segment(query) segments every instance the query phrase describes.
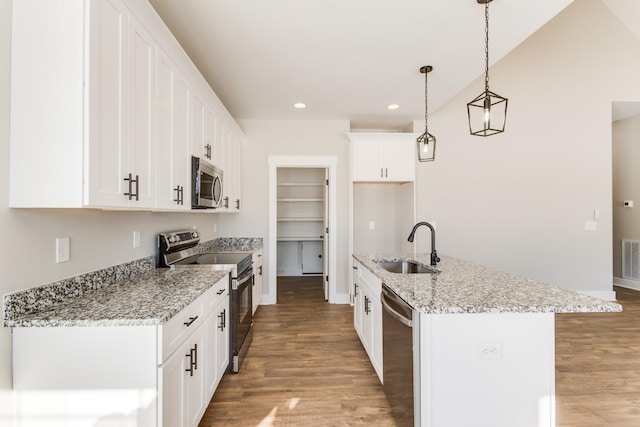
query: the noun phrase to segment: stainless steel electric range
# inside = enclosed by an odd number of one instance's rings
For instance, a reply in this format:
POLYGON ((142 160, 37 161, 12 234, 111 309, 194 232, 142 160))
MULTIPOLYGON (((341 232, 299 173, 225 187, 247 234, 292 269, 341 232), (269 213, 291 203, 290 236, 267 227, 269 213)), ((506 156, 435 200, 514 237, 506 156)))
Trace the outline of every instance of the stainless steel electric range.
POLYGON ((229 270, 230 302, 230 364, 227 372, 237 373, 250 344, 252 339, 252 289, 254 279, 252 265, 252 254, 244 252, 219 252, 209 251, 201 252, 196 247, 200 240, 199 232, 194 230, 163 233, 159 235, 159 250, 158 267, 181 268, 198 267, 207 266, 216 270, 229 270))

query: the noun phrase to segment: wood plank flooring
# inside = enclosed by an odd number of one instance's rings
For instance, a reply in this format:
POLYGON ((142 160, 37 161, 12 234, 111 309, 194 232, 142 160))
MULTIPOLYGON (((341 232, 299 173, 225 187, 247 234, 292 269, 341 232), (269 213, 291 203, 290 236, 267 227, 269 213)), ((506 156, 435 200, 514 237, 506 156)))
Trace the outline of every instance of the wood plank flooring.
MULTIPOLYGON (((225 375, 201 422, 199 427, 220 426, 394 426, 383 391, 353 328, 353 308, 347 305, 332 305, 323 301, 321 279, 313 277, 278 279, 278 304, 258 307, 255 319, 254 339, 238 375, 225 375)), ((622 426, 640 426, 640 292, 615 287, 619 301, 624 307, 623 313, 563 314, 556 316, 556 405, 558 427, 622 426)))
POLYGON ((199 426, 215 426, 395 426, 387 402, 377 377, 353 328, 353 308, 348 305, 329 304, 324 301, 321 277, 288 278, 278 278, 278 304, 258 307, 254 321, 254 339, 238 374, 224 376, 199 426))
POLYGON ((640 426, 640 292, 614 286, 618 301, 623 307, 623 313, 562 314, 556 315, 556 411, 558 427, 622 426, 640 426))

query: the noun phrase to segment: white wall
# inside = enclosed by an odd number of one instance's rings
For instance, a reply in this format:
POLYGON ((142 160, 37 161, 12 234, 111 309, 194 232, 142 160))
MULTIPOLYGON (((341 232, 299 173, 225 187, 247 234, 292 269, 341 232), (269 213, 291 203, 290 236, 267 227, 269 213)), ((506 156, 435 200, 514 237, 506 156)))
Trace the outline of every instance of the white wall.
POLYGON ((482 91, 484 79, 479 79, 442 108, 430 115, 430 129, 438 139, 437 161, 418 165, 418 219, 429 218, 438 222, 438 250, 442 253, 482 263, 566 288, 612 297, 611 122, 611 100, 640 100, 640 42, 597 0, 582 0, 573 3, 555 18, 490 69, 490 90, 510 99, 505 133, 487 138, 469 136, 465 104, 482 91), (585 231, 584 223, 593 219, 594 208, 600 212, 597 231, 585 231))
MULTIPOLYGON (((11 0, 0 0, 0 235, 6 244, 0 245, 0 295, 32 287, 106 267, 156 254, 156 237, 159 232, 195 226, 202 231, 204 241, 217 237, 213 232, 213 223, 220 217, 215 214, 124 212, 89 210, 8 209, 9 173, 9 152, 11 5, 11 0), (70 237, 70 263, 55 264, 55 237, 70 237), (132 243, 133 230, 141 230, 141 247, 134 249, 132 243)), ((0 332, 0 400, 10 386, 11 376, 11 340, 10 329, 1 327, 0 332)), ((0 426, 4 414, 0 408, 0 426)))
MULTIPOLYGON (((626 119, 613 122, 613 275, 617 278, 622 278, 622 254, 621 243, 622 239, 635 240, 640 240, 640 169, 638 165, 640 161, 640 115, 626 119), (623 200, 634 200, 634 207, 623 207, 623 200)), ((633 287, 640 288, 640 283, 635 283, 633 287)))
MULTIPOLYGON (((271 277, 268 268, 269 263, 268 214, 269 201, 268 186, 268 156, 337 156, 338 189, 337 200, 338 217, 337 232, 337 271, 336 290, 338 294, 348 294, 348 263, 350 255, 348 251, 348 184, 349 146, 346 134, 349 130, 349 120, 291 120, 287 121, 273 120, 238 120, 246 135, 242 152, 242 191, 243 207, 242 212, 238 215, 220 217, 220 236, 235 236, 242 235, 265 238, 263 246, 265 277, 271 277)), ((265 284, 265 291, 271 287, 265 284)))
POLYGON ((406 241, 414 224, 414 196, 412 183, 399 184, 377 183, 358 183, 353 185, 353 253, 366 253, 370 252, 381 253, 406 252, 412 250, 411 245, 406 241), (374 228, 370 229, 370 222, 374 223, 374 228))

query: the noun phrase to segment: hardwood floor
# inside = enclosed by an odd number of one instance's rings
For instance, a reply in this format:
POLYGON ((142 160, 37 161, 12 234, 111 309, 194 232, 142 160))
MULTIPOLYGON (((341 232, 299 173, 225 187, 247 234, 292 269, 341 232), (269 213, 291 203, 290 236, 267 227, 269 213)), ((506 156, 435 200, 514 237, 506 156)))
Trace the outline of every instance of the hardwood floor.
POLYGON ((394 426, 387 402, 377 377, 353 328, 353 308, 348 305, 329 304, 324 301, 321 278, 317 277, 278 278, 278 304, 258 307, 254 321, 254 339, 238 374, 224 376, 200 424, 201 427, 211 426, 394 426))
MULTIPOLYGON (((278 304, 258 307, 255 319, 254 339, 238 375, 225 375, 199 426, 394 426, 383 391, 353 328, 353 308, 347 305, 332 305, 324 302, 320 279, 310 277, 300 278, 278 278, 278 304)), ((556 406, 558 427, 621 426, 640 426, 640 292, 615 287, 618 298, 624 309, 622 313, 564 314, 556 315, 556 406)))
POLYGON ((618 300, 623 306, 623 313, 562 314, 556 315, 556 407, 558 427, 621 426, 640 426, 640 292, 614 286, 618 300))

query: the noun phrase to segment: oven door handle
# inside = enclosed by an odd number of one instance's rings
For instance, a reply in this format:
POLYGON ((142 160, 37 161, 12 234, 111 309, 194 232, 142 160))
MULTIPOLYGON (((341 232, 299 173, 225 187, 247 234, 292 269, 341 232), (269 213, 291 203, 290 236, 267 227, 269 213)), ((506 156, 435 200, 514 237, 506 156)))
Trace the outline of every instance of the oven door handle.
POLYGON ((234 284, 233 287, 234 290, 244 287, 245 283, 248 282, 252 279, 253 275, 254 274, 248 274, 236 279, 233 279, 234 284))

